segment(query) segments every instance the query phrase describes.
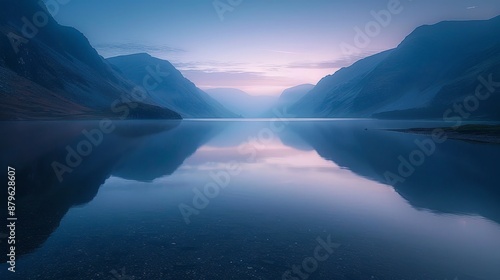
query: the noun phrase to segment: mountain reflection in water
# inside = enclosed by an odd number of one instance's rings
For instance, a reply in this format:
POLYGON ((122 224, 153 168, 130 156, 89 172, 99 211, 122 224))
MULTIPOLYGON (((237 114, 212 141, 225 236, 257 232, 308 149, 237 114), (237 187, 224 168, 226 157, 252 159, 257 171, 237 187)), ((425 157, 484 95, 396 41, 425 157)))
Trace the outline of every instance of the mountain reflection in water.
POLYGON ((414 141, 427 136, 398 133, 384 129, 438 125, 363 120, 287 122, 284 130, 262 137, 270 126, 268 121, 243 122, 187 121, 178 122, 122 122, 74 168, 59 181, 52 165, 54 161, 65 163, 69 147, 76 147, 85 137, 81 132, 99 127, 95 122, 40 122, 2 123, 2 130, 11 132, 0 140, 3 166, 15 166, 17 173, 18 259, 19 277, 29 278, 41 274, 63 279, 110 278, 109 271, 126 267, 129 275, 150 278, 178 277, 217 279, 226 274, 243 279, 281 279, 283 273, 312 253, 317 238, 330 236, 341 245, 334 254, 311 275, 311 279, 454 279, 494 279, 500 275, 497 264, 500 260, 500 196, 496 175, 499 167, 495 162, 500 154, 500 146, 450 140, 438 145, 436 152, 404 182, 390 186, 384 178, 385 171, 397 171, 399 155, 406 156, 416 148, 414 141), (187 225, 178 207, 181 203, 191 205, 197 189, 203 192, 203 186, 213 181, 213 175, 225 171, 229 163, 235 163, 241 169, 206 207, 190 217, 191 224, 187 225), (74 272, 77 259, 87 269, 74 272))

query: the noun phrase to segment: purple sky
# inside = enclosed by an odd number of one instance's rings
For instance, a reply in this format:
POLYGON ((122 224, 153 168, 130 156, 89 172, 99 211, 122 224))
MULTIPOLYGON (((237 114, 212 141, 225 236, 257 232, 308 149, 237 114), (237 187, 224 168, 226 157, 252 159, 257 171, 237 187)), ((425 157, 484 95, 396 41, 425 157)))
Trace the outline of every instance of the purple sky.
POLYGON ((238 88, 254 95, 278 94, 289 87, 305 83, 315 84, 323 77, 351 64, 358 59, 377 52, 395 47, 416 27, 445 20, 488 19, 500 14, 500 4, 498 0, 361 0, 342 1, 322 0, 214 0, 183 0, 153 1, 115 0, 101 1, 95 0, 77 1, 73 0, 61 8, 56 17, 60 23, 76 27, 86 35, 102 56, 106 57, 143 52, 170 61, 188 78, 203 89, 223 87, 238 88), (355 44, 356 28, 364 31, 367 26, 372 29, 367 41, 355 44), (374 12, 391 18, 376 24, 374 12))

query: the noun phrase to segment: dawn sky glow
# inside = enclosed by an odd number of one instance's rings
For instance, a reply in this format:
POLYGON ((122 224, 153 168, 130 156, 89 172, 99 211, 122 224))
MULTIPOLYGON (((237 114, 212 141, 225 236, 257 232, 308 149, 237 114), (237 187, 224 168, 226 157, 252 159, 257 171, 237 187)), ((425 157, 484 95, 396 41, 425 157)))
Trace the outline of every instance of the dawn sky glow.
MULTIPOLYGON (((500 14, 499 0, 445 0, 441 1, 421 0, 401 0, 399 6, 400 13, 392 14, 388 26, 382 26, 376 36, 370 37, 369 43, 350 55, 342 51, 341 44, 355 45, 356 26, 362 29, 374 18, 372 13, 388 9, 388 4, 395 0, 357 0, 353 1, 305 0, 280 1, 274 0, 243 0, 224 13, 217 13, 213 0, 182 0, 154 1, 115 0, 103 1, 92 0, 80 1, 74 0, 61 7, 55 17, 61 24, 72 26, 82 31, 102 56, 106 57, 143 52, 170 61, 189 79, 202 89, 224 87, 238 88, 255 95, 279 94, 286 88, 305 83, 315 84, 322 78, 368 55, 396 47, 410 32, 420 25, 431 24, 446 20, 488 19, 500 14)), ((227 0, 220 1, 229 5, 227 0)))

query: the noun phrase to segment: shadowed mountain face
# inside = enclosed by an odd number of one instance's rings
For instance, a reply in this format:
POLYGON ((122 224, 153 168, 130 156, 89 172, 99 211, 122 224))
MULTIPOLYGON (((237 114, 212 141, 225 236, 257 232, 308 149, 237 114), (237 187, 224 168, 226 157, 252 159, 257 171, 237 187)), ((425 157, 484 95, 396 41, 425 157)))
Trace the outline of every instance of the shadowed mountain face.
POLYGON ((190 118, 231 118, 237 116, 207 94, 198 88, 190 81, 183 76, 170 62, 153 57, 147 54, 136 54, 132 55, 122 56, 107 59, 113 65, 129 80, 137 84, 141 84, 146 83, 150 90, 152 99, 157 103, 172 109, 180 113, 183 117, 190 118), (144 77, 151 73, 155 73, 161 80, 161 82, 155 81, 154 78, 146 81, 144 77))
MULTIPOLYGON (((494 84, 499 89, 500 71, 500 37, 492 35, 500 32, 500 16, 487 21, 443 22, 430 26, 419 27, 412 33, 395 49, 366 58, 325 78, 305 97, 292 108, 292 112, 301 116, 312 117, 368 117, 372 116, 391 118, 442 118, 447 109, 453 108, 453 103, 463 103, 465 98, 475 94, 478 86, 482 84, 481 95, 491 93, 494 84)), ((500 119, 498 108, 500 102, 500 95, 490 94, 479 106, 469 118, 500 119)))
POLYGON ((2 101, 0 108, 0 119, 57 119, 66 118, 93 119, 101 117, 118 118, 181 118, 178 114, 168 109, 155 105, 153 100, 143 88, 137 89, 135 85, 122 78, 92 47, 84 35, 74 28, 59 25, 52 17, 42 1, 32 0, 21 1, 9 0, 1 0, 0 5, 0 97, 2 101), (41 18, 46 19, 40 23, 41 18))
MULTIPOLYGON (((100 125, 95 122, 49 122, 45 123, 35 122, 17 123, 5 122, 1 126, 2 131, 10 131, 9 136, 3 137, 0 142, 2 157, 0 161, 3 167, 10 166, 16 168, 16 214, 19 220, 16 231, 18 240, 22 240, 17 248, 18 256, 30 253, 41 245, 59 225, 60 221, 71 207, 88 203, 96 196, 101 185, 112 176, 138 181, 149 181, 172 174, 178 167, 202 145, 222 129, 220 126, 201 123, 180 123, 176 121, 159 122, 138 121, 134 122, 117 123, 113 133, 104 135, 100 144, 94 145, 89 156, 81 156, 81 161, 75 167, 69 166, 67 159, 76 163, 75 154, 70 155, 69 149, 77 150, 78 144, 88 140, 83 131, 93 131, 100 125), (59 180, 53 167, 54 161, 63 164, 70 168, 72 172, 64 172, 59 180)), ((2 201, 6 201, 6 194, 1 194, 2 201)), ((2 256, 2 262, 7 260, 2 256)))
MULTIPOLYGON (((477 214, 494 221, 500 224, 500 210, 498 203, 500 196, 500 190, 498 186, 498 165, 494 162, 500 154, 500 145, 482 145, 454 140, 449 140, 442 144, 437 144, 435 153, 426 158, 423 165, 416 167, 415 172, 404 181, 393 185, 394 189, 412 205, 417 208, 421 208, 443 213, 462 214, 477 214)), ((430 137, 385 131, 392 126, 383 122, 377 123, 369 122, 365 123, 361 122, 356 125, 343 123, 318 123, 313 124, 295 123, 290 125, 291 130, 317 151, 320 156, 363 177, 385 184, 389 184, 386 178, 386 172, 398 174, 398 169, 401 162, 399 157, 409 158, 410 153, 420 148, 415 144, 415 140, 424 141, 430 137)), ((289 145, 295 145, 291 141, 283 141, 289 145)))

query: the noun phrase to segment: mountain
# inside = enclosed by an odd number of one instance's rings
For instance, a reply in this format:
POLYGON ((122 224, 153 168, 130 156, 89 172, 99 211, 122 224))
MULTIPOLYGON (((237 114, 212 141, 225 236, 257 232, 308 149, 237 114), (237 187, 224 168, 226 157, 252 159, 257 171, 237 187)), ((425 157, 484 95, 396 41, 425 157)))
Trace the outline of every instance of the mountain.
POLYGON ((284 90, 278 99, 271 108, 261 115, 263 117, 270 118, 274 118, 278 116, 290 116, 288 113, 289 108, 292 106, 308 94, 315 86, 311 84, 304 84, 289 88, 284 90))
MULTIPOLYGON (((406 157, 416 149, 415 140, 426 142, 426 135, 419 136, 403 133, 390 132, 384 129, 393 126, 400 127, 401 123, 378 121, 359 121, 353 122, 290 122, 287 132, 292 133, 301 138, 323 158, 333 162, 341 168, 349 170, 362 177, 386 185, 391 185, 397 193, 417 209, 426 209, 435 213, 479 215, 500 224, 500 206, 497 202, 500 198, 497 175, 498 171, 496 160, 500 153, 500 149, 493 145, 479 145, 474 142, 450 140, 440 145, 438 151, 431 156, 426 158, 425 163, 415 168, 411 176, 405 177, 403 181, 391 182, 387 180, 387 171, 397 174, 401 165, 401 158, 406 157)), ((303 142, 298 144, 283 140, 282 142, 296 148, 303 149, 303 142)), ((416 123, 410 123, 413 127, 416 123)))
POLYGON ((275 103, 277 98, 273 96, 254 96, 247 93, 238 89, 226 88, 217 88, 215 89, 210 89, 206 90, 207 93, 226 107, 235 112, 245 117, 251 118, 254 117, 260 117, 262 113, 269 109, 275 103))
MULTIPOLYGON (((68 148, 82 141, 82 131, 92 131, 100 123, 95 121, 75 122, 58 121, 44 122, 0 122, 0 130, 12 132, 0 137, 0 163, 4 166, 15 166, 17 183, 16 196, 16 215, 22 223, 16 224, 18 240, 24 240, 16 245, 16 257, 21 257, 32 252, 41 246, 57 228, 69 209, 78 205, 84 205, 93 200, 102 185, 111 177, 118 177, 133 181, 149 181, 168 176, 175 172, 195 151, 222 130, 223 123, 184 122, 177 120, 168 120, 160 122, 139 121, 135 122, 116 123, 116 130, 104 137, 99 145, 95 146, 93 152, 83 159, 77 167, 61 174, 61 181, 53 168, 53 162, 67 164, 68 148), (33 137, 33 135, 43 135, 43 137, 33 137)), ((8 257, 5 253, 1 255, 0 262, 6 262, 8 257)), ((0 234, 4 233, 5 229, 0 229, 0 234)))
POLYGON ((282 104, 291 105, 307 95, 308 92, 312 90, 315 86, 316 85, 308 84, 302 84, 304 85, 300 85, 284 90, 279 99, 278 102, 282 104))
POLYGON ((106 117, 114 119, 137 118, 180 118, 180 115, 173 111, 155 104, 147 92, 142 89, 138 90, 136 86, 120 76, 95 50, 84 35, 74 28, 58 25, 42 1, 32 0, 19 1, 13 0, 1 0, 0 5, 0 97, 2 101, 0 108, 0 120, 53 119, 93 119, 106 117))
MULTIPOLYGON (((492 88, 492 81, 500 81, 500 37, 491 35, 500 32, 500 16, 489 20, 479 21, 447 21, 432 25, 421 26, 404 39, 398 47, 361 60, 352 65, 322 79, 314 89, 291 108, 291 113, 304 117, 369 117, 392 118, 443 118, 443 114, 454 107, 454 103, 463 103, 465 99, 472 103, 465 105, 475 107, 474 100, 470 100, 475 93, 478 86, 483 84, 483 96, 492 88)), ((479 100, 479 108, 474 108, 468 117, 476 119, 500 119, 500 96, 492 94, 486 100, 479 100)))
POLYGON ((237 116, 207 94, 198 88, 190 81, 183 76, 170 62, 156 58, 144 53, 121 56, 106 59, 125 77, 136 84, 141 84, 145 82, 145 77, 152 72, 156 74, 160 79, 156 80, 154 78, 146 82, 151 86, 150 92, 152 97, 155 102, 179 112, 184 118, 232 118, 237 116))

